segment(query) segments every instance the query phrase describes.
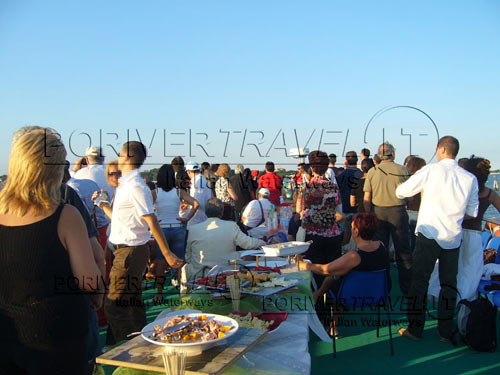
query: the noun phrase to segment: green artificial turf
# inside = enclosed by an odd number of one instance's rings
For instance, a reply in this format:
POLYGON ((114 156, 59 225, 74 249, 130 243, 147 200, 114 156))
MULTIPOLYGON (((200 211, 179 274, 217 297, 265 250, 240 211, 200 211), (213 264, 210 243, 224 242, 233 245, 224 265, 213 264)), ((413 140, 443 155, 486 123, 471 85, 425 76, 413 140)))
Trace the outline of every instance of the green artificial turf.
MULTIPOLYGON (((414 341, 399 336, 396 329, 400 326, 405 326, 406 315, 401 311, 401 292, 398 287, 397 269, 392 267, 391 272, 393 287, 391 298, 394 306, 391 315, 394 351, 396 355, 390 356, 389 339, 389 331, 387 325, 380 330, 380 337, 376 338, 376 312, 367 310, 364 314, 359 312, 343 315, 338 328, 341 338, 336 341, 337 347, 337 358, 333 358, 333 344, 320 341, 314 333, 310 330, 309 352, 311 356, 311 374, 317 375, 328 374, 416 374, 420 375, 433 374, 460 374, 464 375, 481 374, 500 374, 500 352, 488 353, 480 353, 472 351, 462 343, 455 347, 448 343, 440 342, 437 333, 437 320, 431 317, 427 318, 424 335, 421 341, 414 341)), ((152 320, 168 306, 153 305, 152 299, 157 292, 149 282, 143 294, 147 310, 148 323, 152 320)), ((107 375, 111 375, 116 368, 110 366, 103 366, 107 375)), ((432 316, 436 316, 436 311, 430 303, 428 312, 432 316)), ((101 337, 103 344, 105 340, 105 330, 101 330, 101 337)), ((387 316, 384 312, 380 315, 382 320, 387 320, 387 316)), ((173 288, 165 288, 166 295, 173 288)), ((496 323, 500 327, 500 313, 496 323)))
MULTIPOLYGON (((344 316, 343 326, 339 326, 340 339, 336 340, 337 352, 337 358, 333 358, 333 348, 331 343, 326 343, 319 340, 314 333, 310 332, 309 352, 311 356, 312 367, 311 374, 403 374, 407 375, 414 374, 422 375, 427 374, 460 374, 464 375, 479 374, 500 374, 500 355, 498 351, 491 353, 482 353, 474 352, 462 343, 455 347, 448 343, 441 342, 437 335, 437 320, 427 316, 424 334, 420 341, 414 341, 398 335, 396 328, 407 325, 400 323, 407 318, 401 310, 401 304, 396 304, 391 314, 393 341, 395 356, 390 356, 389 333, 387 326, 381 329, 379 338, 376 337, 376 327, 369 319, 377 320, 375 312, 369 312, 365 315, 356 314, 344 316)), ((394 287, 391 293, 391 299, 396 302, 402 295, 397 283, 397 269, 392 266, 391 273, 394 287)), ((436 317, 436 311, 429 302, 429 315, 436 317)), ((387 319, 386 315, 382 312, 381 319, 387 319)), ((500 326, 500 317, 497 317, 497 326, 500 326)))

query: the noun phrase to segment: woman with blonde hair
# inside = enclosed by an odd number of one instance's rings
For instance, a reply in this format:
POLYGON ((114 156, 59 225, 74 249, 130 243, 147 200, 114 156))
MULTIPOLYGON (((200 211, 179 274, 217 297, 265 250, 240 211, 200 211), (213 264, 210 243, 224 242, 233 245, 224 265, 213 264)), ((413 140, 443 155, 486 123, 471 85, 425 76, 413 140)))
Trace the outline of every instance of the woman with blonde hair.
POLYGON ((226 163, 222 163, 224 164, 220 164, 215 175, 219 177, 215 185, 216 197, 221 200, 224 204, 224 213, 222 219, 225 220, 234 220, 234 201, 237 198, 235 193, 232 188, 228 178, 230 171, 230 166, 226 163))
MULTIPOLYGON (((118 168, 118 160, 114 160, 109 162, 106 166, 105 173, 106 180, 107 184, 115 189, 118 187, 118 181, 121 176, 121 172, 118 168)), ((98 202, 99 206, 110 220, 112 216, 112 205, 114 198, 114 194, 112 197, 108 197, 108 201, 98 202)), ((96 200, 102 192, 102 188, 101 191, 95 191, 92 197, 92 201, 96 200)), ((108 228, 107 237, 109 234, 110 228, 108 228)))
POLYGON ((13 145, 9 161, 8 181, 0 194, 0 266, 2 270, 0 278, 0 366, 5 373, 39 374, 43 373, 60 374, 85 374, 87 370, 88 302, 82 291, 101 292, 104 286, 100 284, 101 273, 94 259, 84 222, 76 208, 61 203, 60 190, 65 162, 66 152, 58 134, 44 127, 27 132, 19 137, 13 145))

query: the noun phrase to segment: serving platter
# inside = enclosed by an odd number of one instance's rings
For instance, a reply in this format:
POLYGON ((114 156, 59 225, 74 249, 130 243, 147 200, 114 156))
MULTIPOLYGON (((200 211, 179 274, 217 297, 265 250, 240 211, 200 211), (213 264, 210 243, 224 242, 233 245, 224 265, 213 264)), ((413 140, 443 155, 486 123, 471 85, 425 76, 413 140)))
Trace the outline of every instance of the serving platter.
POLYGON ((195 313, 186 314, 185 316, 197 320, 202 317, 203 317, 206 322, 213 320, 231 328, 226 332, 224 337, 219 338, 208 341, 201 341, 173 343, 165 342, 153 337, 152 333, 155 326, 163 327, 169 320, 179 315, 174 313, 166 316, 147 325, 143 328, 141 336, 145 340, 153 344, 162 346, 173 349, 185 351, 187 356, 199 355, 202 352, 224 341, 234 335, 239 330, 239 325, 237 321, 227 316, 213 314, 195 313))
MULTIPOLYGON (((267 263, 267 267, 279 267, 277 268, 283 267, 289 265, 289 263, 288 261, 283 259, 278 259, 280 260, 267 260, 266 262, 262 261, 259 261, 259 266, 263 266, 267 263)), ((255 262, 254 262, 244 265, 249 268, 257 267, 257 263, 255 262)))
POLYGON ((286 320, 288 316, 288 312, 261 312, 263 313, 252 312, 248 313, 236 311, 232 311, 231 314, 236 315, 240 315, 238 316, 244 317, 250 314, 253 319, 254 317, 266 322, 273 322, 267 328, 267 332, 273 332, 277 330, 281 324, 286 320))
POLYGON ((262 246, 262 250, 263 250, 266 256, 288 256, 292 255, 305 253, 308 249, 311 243, 310 242, 290 241, 292 242, 287 242, 276 244, 270 245, 266 245, 262 246))
MULTIPOLYGON (((229 366, 237 361, 243 355, 264 339, 269 334, 267 330, 244 328, 240 327, 236 333, 230 337, 222 344, 216 345, 204 351, 200 355, 186 357, 185 375, 216 375, 221 373, 229 366)), ((138 336, 108 351, 97 358, 96 362, 102 364, 156 372, 161 374, 165 374, 164 363, 163 365, 162 354, 165 350, 164 346, 156 345, 138 336)))
POLYGON ((294 281, 288 285, 284 286, 277 286, 273 287, 259 286, 252 287, 246 286, 241 287, 241 293, 244 294, 259 296, 264 297, 270 296, 281 292, 294 287, 301 283, 303 280, 290 279, 289 281, 294 281), (255 289, 249 289, 253 287, 255 289))
POLYGON ((229 290, 227 286, 225 281, 226 277, 240 271, 229 270, 225 270, 214 275, 207 276, 190 281, 186 282, 186 285, 193 287, 198 287, 215 290, 223 291, 227 291, 229 290))

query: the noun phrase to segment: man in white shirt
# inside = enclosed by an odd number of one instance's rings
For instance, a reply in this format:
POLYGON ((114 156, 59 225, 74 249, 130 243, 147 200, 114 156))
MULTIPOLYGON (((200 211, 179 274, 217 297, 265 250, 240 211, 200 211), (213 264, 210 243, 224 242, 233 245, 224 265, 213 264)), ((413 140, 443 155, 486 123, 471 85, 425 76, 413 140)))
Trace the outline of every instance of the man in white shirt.
MULTIPOLYGON (((99 189, 106 191, 108 197, 112 197, 114 193, 114 188, 108 185, 105 174, 106 167, 104 164, 104 157, 100 147, 91 146, 86 149, 86 159, 87 167, 79 169, 74 175, 73 178, 77 180, 89 180, 93 181, 98 185, 99 189)), ((95 206, 95 223, 99 233, 99 242, 103 248, 106 248, 107 240, 106 233, 109 222, 107 217, 101 209, 95 206)), ((94 206, 92 208, 91 215, 93 215, 94 206)))
POLYGON ((336 159, 337 159, 336 154, 331 153, 328 157, 329 161, 328 169, 325 173, 325 177, 329 180, 335 184, 337 184, 336 177, 336 175, 340 173, 342 171, 335 167, 336 159))
POLYGON ((456 287, 460 244, 462 237, 462 222, 465 216, 476 217, 478 212, 478 183, 474 176, 460 167, 455 159, 459 149, 459 141, 450 135, 440 138, 436 151, 437 162, 424 167, 396 189, 396 194, 399 199, 413 196, 423 191, 416 229, 417 238, 413 258, 413 265, 407 312, 409 323, 408 329, 398 328, 400 335, 417 340, 421 338, 425 323, 426 297, 430 276, 438 259, 441 288, 438 305, 438 334, 441 340, 456 345, 454 334, 453 315, 456 305, 457 291, 456 287))
POLYGON ((266 244, 264 241, 245 235, 234 221, 227 221, 221 219, 223 213, 224 205, 219 199, 213 198, 208 201, 206 205, 206 214, 208 217, 204 222, 193 225, 189 231, 188 236, 186 250, 186 264, 183 268, 182 277, 183 283, 205 276, 208 271, 216 265, 220 265, 227 264, 227 259, 239 259, 239 254, 236 250, 236 246, 246 249, 255 249, 266 244))
POLYGON ((257 195, 257 199, 250 202, 243 211, 241 221, 248 228, 248 232, 252 237, 261 238, 267 233, 267 224, 271 207, 274 206, 269 200, 270 191, 266 188, 260 188, 257 195))
POLYGON ((188 229, 193 225, 204 221, 208 218, 205 213, 205 207, 208 200, 212 198, 212 191, 210 188, 209 184, 205 178, 200 172, 200 167, 199 163, 193 161, 189 161, 185 167, 188 175, 191 181, 190 180, 189 195, 199 202, 199 208, 195 215, 189 220, 188 225, 188 229))
POLYGON ((142 296, 142 275, 147 266, 149 259, 149 248, 147 244, 152 234, 169 265, 174 268, 180 268, 184 262, 170 251, 164 235, 154 214, 152 196, 151 191, 139 174, 139 169, 146 157, 146 148, 141 142, 129 141, 123 145, 118 158, 118 168, 122 173, 115 196, 113 206, 111 231, 109 240, 115 250, 115 257, 110 275, 110 283, 108 296, 105 303, 106 314, 111 330, 116 341, 124 340, 129 333, 141 330, 146 324, 146 312, 142 296))

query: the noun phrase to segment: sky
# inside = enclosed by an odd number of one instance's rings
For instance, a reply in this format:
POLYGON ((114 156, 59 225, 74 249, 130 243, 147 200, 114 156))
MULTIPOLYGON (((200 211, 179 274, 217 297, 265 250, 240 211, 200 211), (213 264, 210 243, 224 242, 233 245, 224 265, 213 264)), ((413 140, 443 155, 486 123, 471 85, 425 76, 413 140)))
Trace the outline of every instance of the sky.
POLYGON ((490 159, 494 168, 500 168, 499 138, 500 97, 500 1, 297 1, 291 0, 259 1, 201 0, 181 1, 1 0, 0 6, 0 122, 3 135, 0 141, 0 174, 7 173, 11 134, 19 127, 29 125, 51 126, 60 133, 72 163, 91 145, 101 145, 107 161, 114 160, 121 144, 129 139, 140 139, 148 148, 147 170, 168 162, 176 155, 182 155, 186 160, 239 163, 254 169, 262 169, 267 159, 291 170, 298 163, 290 154, 290 148, 302 147, 336 153, 341 164, 345 152, 366 147, 374 152, 380 143, 387 140, 396 146, 396 161, 401 163, 408 153, 417 154, 432 163, 438 136, 455 135, 460 141, 460 158, 475 154, 490 159))

